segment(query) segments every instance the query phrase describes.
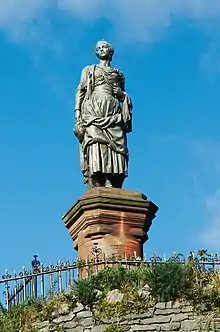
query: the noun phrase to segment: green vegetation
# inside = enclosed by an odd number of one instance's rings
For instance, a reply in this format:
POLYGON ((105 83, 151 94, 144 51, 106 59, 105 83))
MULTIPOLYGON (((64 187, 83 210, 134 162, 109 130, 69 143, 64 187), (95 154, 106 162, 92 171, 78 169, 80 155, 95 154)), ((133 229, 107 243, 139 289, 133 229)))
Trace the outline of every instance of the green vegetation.
POLYGON ((93 284, 91 279, 80 279, 82 280, 75 281, 75 287, 74 287, 72 292, 74 297, 85 307, 87 307, 90 309, 92 309, 93 305, 98 301, 98 293, 93 284))
MULTIPOLYGON (((184 263, 179 263, 178 257, 174 257, 164 263, 140 264, 127 270, 122 264, 114 268, 106 268, 84 280, 78 280, 71 291, 67 293, 58 295, 51 299, 44 300, 30 300, 20 305, 15 306, 7 313, 4 309, 0 315, 0 332, 12 332, 16 331, 27 332, 33 332, 38 330, 32 327, 32 323, 47 320, 52 321, 54 312, 59 312, 59 308, 62 303, 68 304, 69 309, 74 308, 77 302, 81 303, 86 309, 90 309, 94 311, 97 322, 101 321, 104 318, 118 318, 130 314, 138 314, 142 313, 159 301, 173 301, 177 300, 190 302, 194 306, 196 310, 215 313, 220 311, 220 272, 216 271, 208 271, 203 269, 196 258, 184 263), (111 303, 108 299, 108 292, 116 289, 122 294, 121 300, 111 303)), ((107 332, 116 331, 121 332, 121 326, 118 324, 109 325, 107 332)))
POLYGON ((190 266, 188 265, 181 264, 171 260, 166 262, 163 264, 159 264, 147 270, 145 275, 146 281, 148 285, 155 300, 160 301, 166 301, 175 300, 187 296, 186 293, 190 286, 190 266))
POLYGON ((96 275, 94 275, 76 285, 74 293, 79 302, 83 298, 83 304, 90 307, 98 301, 99 305, 96 314, 97 318, 104 318, 121 317, 127 314, 134 313, 142 313, 159 301, 173 301, 177 300, 190 302, 198 310, 207 312, 220 310, 220 273, 217 271, 212 271, 204 270, 199 262, 207 255, 205 251, 199 251, 196 258, 185 263, 179 262, 179 254, 163 263, 157 263, 149 265, 141 264, 131 269, 127 269, 121 265, 116 268, 106 268, 102 270, 96 275), (111 304, 107 299, 108 292, 115 289, 117 289, 124 295, 122 301, 111 304), (147 284, 151 295, 146 298, 140 291, 147 284), (97 289, 101 294, 98 300, 97 296, 97 289))
POLYGON ((118 324, 112 324, 108 326, 104 332, 124 332, 124 330, 123 326, 122 326, 118 324))
POLYGON ((38 322, 46 321, 47 320, 52 321, 52 313, 58 312, 61 305, 65 303, 69 303, 70 309, 74 308, 76 304, 71 295, 67 294, 60 294, 51 299, 45 300, 46 301, 40 300, 31 299, 21 304, 15 306, 11 308, 8 312, 4 309, 0 314, 0 332, 34 332, 38 331, 37 327, 32 327, 33 323, 38 322))

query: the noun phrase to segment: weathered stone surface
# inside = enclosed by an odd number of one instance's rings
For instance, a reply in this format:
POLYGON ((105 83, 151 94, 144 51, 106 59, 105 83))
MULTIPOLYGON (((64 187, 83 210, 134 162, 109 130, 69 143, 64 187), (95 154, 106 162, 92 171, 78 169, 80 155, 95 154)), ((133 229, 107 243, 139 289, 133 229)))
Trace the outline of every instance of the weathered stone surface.
POLYGON ((76 307, 73 309, 73 313, 77 313, 84 310, 84 306, 82 304, 78 303, 77 303, 76 307))
POLYGON ((60 316, 59 315, 59 314, 58 310, 54 310, 51 314, 51 318, 54 319, 60 316))
POLYGON ((101 322, 105 324, 112 324, 117 323, 121 321, 121 319, 116 317, 115 317, 108 319, 109 318, 104 318, 100 319, 101 322))
POLYGON ((80 326, 77 327, 69 329, 68 329, 64 332, 84 332, 84 328, 80 326))
POLYGON ((49 328, 51 327, 45 327, 41 329, 38 330, 41 332, 48 332, 53 330, 49 328))
POLYGON ((56 332, 57 331, 57 327, 54 325, 48 325, 47 327, 43 327, 45 328, 38 330, 41 332, 56 332))
POLYGON ((150 297, 150 293, 151 294, 149 285, 146 284, 143 288, 138 291, 138 295, 144 299, 148 299, 150 297))
POLYGON ((190 316, 186 313, 181 313, 179 314, 174 314, 172 317, 172 322, 180 322, 188 319, 189 317, 190 316))
POLYGON ((96 326, 92 327, 91 332, 104 332, 106 330, 107 326, 108 325, 98 325, 100 326, 96 326))
POLYGON ((171 319, 171 317, 167 316, 157 316, 159 317, 154 317, 140 320, 142 321, 142 324, 154 324, 169 323, 171 319))
POLYGON ((74 313, 70 313, 70 314, 63 316, 61 316, 53 320, 54 323, 58 324, 71 321, 75 316, 75 314, 74 313))
MULTIPOLYGON (((129 326, 129 322, 131 321, 125 320, 124 320, 120 322, 120 325, 125 326, 129 326)), ((139 321, 137 321, 137 324, 139 324, 139 321)))
POLYGON ((183 303, 178 301, 178 300, 174 302, 172 302, 172 308, 176 308, 174 309, 181 308, 183 305, 183 303))
POLYGON ((165 309, 166 307, 166 303, 164 302, 160 302, 156 304, 155 307, 157 309, 165 309))
POLYGON ((121 323, 124 325, 136 325, 141 323, 141 320, 139 319, 135 319, 137 320, 133 320, 127 321, 127 324, 125 324, 121 323))
POLYGON ((33 327, 37 327, 35 328, 41 329, 48 326, 50 324, 49 321, 46 321, 42 322, 37 322, 33 324, 33 327))
MULTIPOLYGON (((181 307, 181 313, 179 308, 166 308, 172 305, 168 303, 164 304, 164 309, 149 308, 144 314, 130 314, 124 317, 119 317, 121 318, 114 317, 110 319, 105 318, 101 319, 99 325, 95 327, 95 318, 90 310, 80 310, 84 307, 80 305, 77 306, 77 313, 72 312, 67 315, 61 315, 57 318, 55 318, 51 324, 49 321, 35 323, 33 326, 39 329, 40 332, 57 332, 59 328, 63 328, 67 332, 104 332, 109 325, 116 324, 122 325, 125 332, 150 331, 164 332, 162 331, 173 332, 177 331, 182 332, 215 332, 220 331, 220 315, 215 316, 207 314, 199 315, 195 312, 191 311, 192 309, 187 304, 186 312, 182 312, 185 306, 181 307)), ((160 302, 159 307, 163 306, 160 302)))
POLYGON ((81 311, 83 312, 78 312, 77 314, 77 318, 80 320, 87 318, 93 317, 92 316, 92 312, 90 311, 81 311))
POLYGON ((156 304, 155 307, 157 309, 177 309, 181 307, 181 303, 177 301, 176 302, 170 301, 168 302, 161 302, 156 304))
POLYGON ((187 321, 183 321, 181 324, 181 330, 186 331, 192 331, 197 329, 198 327, 198 323, 194 320, 185 320, 187 321))
POLYGON ((180 311, 182 310, 178 309, 172 308, 174 309, 158 309, 155 311, 155 315, 167 315, 178 314, 182 312, 180 311))
POLYGON ((173 322, 171 323, 161 324, 160 327, 161 331, 175 331, 179 330, 181 325, 180 324, 179 322, 173 322))
POLYGON ((141 314, 130 314, 125 316, 124 318, 128 319, 129 320, 140 319, 145 318, 149 318, 153 317, 154 312, 154 308, 149 308, 151 309, 147 309, 149 310, 141 314))
POLYGON ((130 331, 153 331, 158 330, 158 326, 156 325, 133 325, 130 331))
POLYGON ((121 302, 124 296, 124 294, 123 294, 117 289, 110 291, 107 296, 107 302, 111 304, 114 304, 118 302, 121 302))
POLYGON ((94 318, 92 317, 87 317, 89 318, 81 319, 80 324, 85 327, 90 327, 94 326, 95 322, 94 318))
POLYGON ((185 306, 182 306, 181 311, 181 312, 186 313, 194 312, 194 310, 193 306, 189 305, 185 306))
POLYGON ((174 302, 172 301, 167 302, 165 304, 165 308, 168 309, 172 309, 174 305, 174 302))
POLYGON ((67 329, 71 329, 75 328, 80 324, 78 322, 74 320, 74 321, 67 322, 64 324, 64 328, 67 329))

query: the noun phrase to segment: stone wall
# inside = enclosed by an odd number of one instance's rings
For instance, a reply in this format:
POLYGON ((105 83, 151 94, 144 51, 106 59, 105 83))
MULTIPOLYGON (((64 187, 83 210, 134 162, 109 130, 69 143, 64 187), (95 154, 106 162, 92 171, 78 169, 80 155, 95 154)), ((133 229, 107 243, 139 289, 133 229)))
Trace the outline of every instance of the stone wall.
POLYGON ((74 310, 70 311, 68 305, 63 304, 59 311, 53 314, 52 320, 34 324, 42 332, 54 331, 61 332, 104 332, 111 325, 111 331, 171 331, 197 332, 206 331, 212 332, 220 331, 220 315, 217 317, 210 313, 211 314, 198 315, 194 310, 192 306, 188 304, 174 303, 170 302, 164 303, 158 303, 153 307, 148 309, 145 313, 139 314, 131 314, 121 318, 103 319, 97 323, 92 312, 85 310, 81 304, 78 304, 74 310), (117 329, 117 325, 121 325, 121 330, 117 329))

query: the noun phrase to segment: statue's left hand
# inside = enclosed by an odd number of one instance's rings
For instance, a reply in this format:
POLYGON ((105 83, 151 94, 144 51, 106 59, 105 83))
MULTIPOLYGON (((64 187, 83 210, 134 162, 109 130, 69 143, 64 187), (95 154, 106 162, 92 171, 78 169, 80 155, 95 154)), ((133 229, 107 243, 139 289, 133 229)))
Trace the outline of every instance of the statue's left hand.
POLYGON ((121 100, 125 97, 124 96, 122 89, 117 85, 114 85, 113 88, 113 92, 117 97, 120 101, 121 100))

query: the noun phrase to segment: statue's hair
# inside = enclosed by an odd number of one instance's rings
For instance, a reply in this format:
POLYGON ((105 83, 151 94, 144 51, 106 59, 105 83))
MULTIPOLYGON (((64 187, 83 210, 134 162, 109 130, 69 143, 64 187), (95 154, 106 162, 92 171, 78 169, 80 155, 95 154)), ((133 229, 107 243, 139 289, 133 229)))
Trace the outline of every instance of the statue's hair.
POLYGON ((108 45, 108 46, 110 50, 110 59, 111 61, 114 53, 114 48, 112 44, 108 42, 103 39, 99 41, 96 43, 96 55, 98 56, 97 48, 100 44, 104 44, 108 45))

